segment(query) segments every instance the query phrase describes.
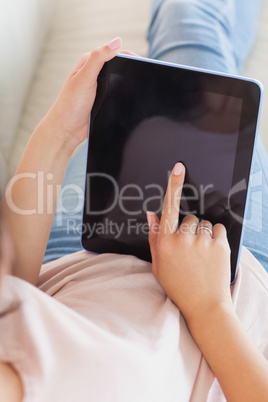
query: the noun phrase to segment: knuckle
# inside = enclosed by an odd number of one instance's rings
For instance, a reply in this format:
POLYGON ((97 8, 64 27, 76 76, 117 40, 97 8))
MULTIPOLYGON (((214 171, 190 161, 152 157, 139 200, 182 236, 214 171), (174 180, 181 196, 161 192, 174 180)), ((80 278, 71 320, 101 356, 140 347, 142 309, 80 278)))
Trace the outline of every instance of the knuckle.
POLYGON ((81 58, 82 60, 87 59, 90 55, 90 53, 88 52, 86 52, 82 54, 81 58))
POLYGON ((171 187, 170 191, 174 199, 175 198, 179 198, 182 191, 182 185, 181 180, 178 179, 173 177, 171 181, 171 187))
POLYGON ((214 229, 222 231, 226 233, 226 229, 224 225, 220 223, 218 223, 214 225, 214 229))
POLYGON ((179 196, 173 191, 169 193, 171 194, 166 194, 163 204, 163 208, 165 212, 166 213, 167 213, 174 210, 178 212, 179 212, 179 196))
POLYGON ((96 48, 92 50, 90 55, 91 59, 100 59, 101 57, 101 52, 100 48, 96 48))
POLYGON ((199 221, 197 217, 196 216, 192 214, 188 214, 183 218, 182 223, 186 224, 189 226, 191 233, 192 231, 195 235, 196 229, 196 225, 197 225, 199 221))
POLYGON ((193 214, 189 214, 183 219, 187 218, 191 220, 197 220, 198 222, 198 218, 193 214))
POLYGON ((199 223, 203 226, 212 226, 211 222, 207 220, 203 220, 199 223))
POLYGON ((166 210, 166 214, 171 208, 173 203, 172 198, 173 197, 171 197, 167 195, 166 195, 163 202, 163 208, 165 212, 166 210))

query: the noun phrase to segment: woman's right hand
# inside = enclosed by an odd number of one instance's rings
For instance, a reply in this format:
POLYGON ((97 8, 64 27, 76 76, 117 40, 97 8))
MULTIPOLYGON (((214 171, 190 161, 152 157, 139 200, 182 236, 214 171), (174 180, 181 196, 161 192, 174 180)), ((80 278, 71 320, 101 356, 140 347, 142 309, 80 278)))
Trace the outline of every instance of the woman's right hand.
POLYGON ((156 215, 152 212, 148 212, 149 234, 149 240, 152 257, 152 269, 156 278, 172 301, 178 306, 187 322, 188 326, 190 326, 204 317, 213 309, 222 306, 233 309, 230 291, 230 249, 227 239, 225 226, 218 224, 213 227, 209 221, 200 222, 196 216, 192 215, 186 216, 178 228, 180 201, 185 172, 184 166, 179 162, 174 168, 170 176, 163 207, 160 223, 156 215), (208 229, 199 229, 202 225, 212 230, 212 237, 208 229))
POLYGON ((184 316, 191 333, 212 371, 216 377, 228 401, 266 401, 268 392, 268 365, 266 360, 245 330, 235 314, 230 293, 230 251, 224 226, 217 224, 213 227, 208 221, 199 222, 195 216, 191 215, 186 216, 178 228, 179 206, 185 171, 184 167, 180 163, 175 165, 170 177, 164 203, 160 225, 157 216, 153 213, 148 213, 148 219, 150 228, 149 239, 152 256, 152 266, 153 272, 162 287, 170 298, 179 308, 184 316), (199 230, 200 226, 208 228, 199 230), (209 232, 212 228, 212 238, 209 232))

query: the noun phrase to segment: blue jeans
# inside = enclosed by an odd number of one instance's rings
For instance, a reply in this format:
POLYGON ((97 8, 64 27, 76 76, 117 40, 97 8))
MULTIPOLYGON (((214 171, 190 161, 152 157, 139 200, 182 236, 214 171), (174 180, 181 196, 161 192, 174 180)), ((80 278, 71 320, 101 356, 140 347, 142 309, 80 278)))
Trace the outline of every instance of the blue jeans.
MULTIPOLYGON (((212 70, 237 74, 241 72, 254 40, 261 0, 155 0, 153 6, 152 19, 148 33, 149 47, 149 57, 186 65, 194 66, 212 70)), ((87 145, 85 143, 69 165, 64 179, 63 188, 59 201, 45 256, 44 262, 56 259, 64 255, 81 250, 80 237, 82 228, 81 221, 87 145)), ((246 217, 243 243, 255 256, 268 272, 268 160, 261 141, 259 137, 253 163, 253 169, 250 182, 251 189, 249 203, 246 217)))

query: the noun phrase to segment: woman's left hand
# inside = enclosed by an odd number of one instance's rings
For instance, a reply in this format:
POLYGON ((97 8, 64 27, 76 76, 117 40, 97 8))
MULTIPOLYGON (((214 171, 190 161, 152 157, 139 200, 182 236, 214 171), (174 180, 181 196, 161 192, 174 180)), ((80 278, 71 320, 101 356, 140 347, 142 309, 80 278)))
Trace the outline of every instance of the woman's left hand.
POLYGON ((105 62, 110 60, 118 54, 122 44, 121 38, 116 38, 110 42, 93 50, 92 52, 84 54, 78 63, 69 75, 63 87, 54 103, 42 121, 41 124, 48 128, 49 131, 53 131, 71 152, 82 142, 87 138, 89 118, 96 94, 98 76, 105 62))

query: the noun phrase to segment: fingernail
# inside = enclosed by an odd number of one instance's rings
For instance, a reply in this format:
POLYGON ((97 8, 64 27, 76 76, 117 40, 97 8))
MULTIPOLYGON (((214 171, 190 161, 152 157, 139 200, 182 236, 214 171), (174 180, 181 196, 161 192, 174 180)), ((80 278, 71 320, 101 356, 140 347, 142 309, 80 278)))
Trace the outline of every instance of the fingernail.
POLYGON ((111 50, 114 50, 121 47, 121 38, 117 37, 119 38, 116 38, 106 44, 108 45, 111 50))
POLYGON ((150 227, 152 223, 152 219, 151 214, 148 210, 147 212, 147 220, 149 227, 150 227))
POLYGON ((183 170, 183 167, 184 169, 182 162, 181 164, 180 162, 176 164, 173 171, 174 175, 178 175, 177 176, 181 174, 183 170))

